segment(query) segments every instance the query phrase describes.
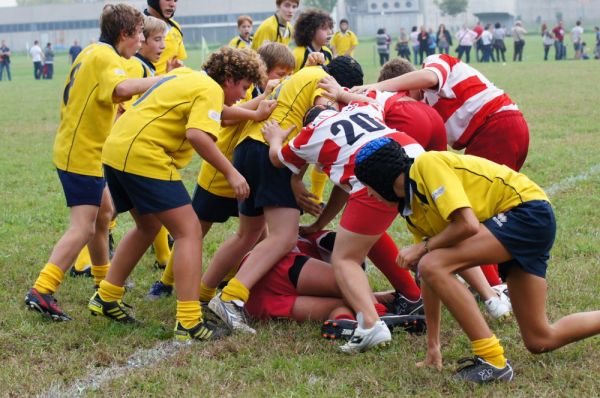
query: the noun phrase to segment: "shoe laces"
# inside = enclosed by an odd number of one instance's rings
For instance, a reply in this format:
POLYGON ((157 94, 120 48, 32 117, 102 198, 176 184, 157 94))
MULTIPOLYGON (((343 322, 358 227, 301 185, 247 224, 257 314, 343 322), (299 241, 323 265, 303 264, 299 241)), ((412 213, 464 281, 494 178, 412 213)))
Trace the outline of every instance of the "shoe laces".
POLYGON ((457 371, 460 372, 467 369, 472 367, 477 366, 483 362, 483 361, 480 357, 476 356, 472 357, 468 357, 462 358, 457 361, 458 365, 460 365, 457 371))

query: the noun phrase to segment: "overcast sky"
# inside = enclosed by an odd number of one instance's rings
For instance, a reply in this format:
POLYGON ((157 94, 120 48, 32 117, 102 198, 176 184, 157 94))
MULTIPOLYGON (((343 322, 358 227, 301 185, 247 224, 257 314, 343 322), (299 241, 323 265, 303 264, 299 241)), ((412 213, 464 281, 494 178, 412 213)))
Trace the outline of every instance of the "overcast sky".
POLYGON ((15 6, 16 4, 16 0, 0 0, 0 7, 15 6))

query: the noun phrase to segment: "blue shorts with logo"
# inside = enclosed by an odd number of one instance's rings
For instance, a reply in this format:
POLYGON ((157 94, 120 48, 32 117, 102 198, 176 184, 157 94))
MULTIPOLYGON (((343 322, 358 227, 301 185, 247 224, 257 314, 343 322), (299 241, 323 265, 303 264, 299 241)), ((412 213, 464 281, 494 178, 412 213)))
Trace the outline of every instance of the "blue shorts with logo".
POLYGON ((145 177, 117 170, 104 164, 105 175, 116 210, 119 213, 125 212, 135 208, 139 214, 151 214, 173 209, 189 204, 191 201, 188 193, 182 181, 169 181, 145 177))
POLYGON ((527 201, 504 213, 499 214, 482 222, 502 244, 513 257, 510 261, 498 265, 500 276, 505 281, 512 267, 519 267, 527 272, 540 277, 545 278, 550 251, 554 243, 556 232, 556 226, 555 217, 550 203, 542 200, 527 201))
POLYGON ((57 169, 58 175, 62 185, 68 207, 72 207, 82 205, 90 205, 100 207, 103 192, 106 185, 106 180, 102 177, 98 177, 79 174, 57 169))
POLYGON ((215 223, 224 223, 231 217, 238 217, 238 202, 236 198, 229 198, 216 195, 206 190, 197 184, 192 197, 192 206, 197 215, 200 220, 215 223))

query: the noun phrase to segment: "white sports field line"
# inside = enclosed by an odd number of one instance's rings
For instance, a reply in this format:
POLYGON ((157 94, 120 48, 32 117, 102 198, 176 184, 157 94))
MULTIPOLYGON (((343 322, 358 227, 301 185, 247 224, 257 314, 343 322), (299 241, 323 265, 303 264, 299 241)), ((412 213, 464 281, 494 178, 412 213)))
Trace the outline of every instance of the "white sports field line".
MULTIPOLYGON (((148 367, 157 364, 175 355, 181 350, 184 345, 173 341, 168 341, 157 344, 154 348, 137 350, 129 359, 126 365, 120 366, 109 367, 100 372, 92 372, 82 380, 77 380, 71 385, 63 389, 61 385, 57 384, 51 386, 49 390, 39 397, 66 397, 81 396, 87 391, 100 389, 102 385, 111 381, 127 375, 128 371, 148 367)), ((578 175, 568 177, 560 181, 545 188, 545 192, 550 197, 574 186, 579 182, 584 181, 595 175, 600 173, 600 163, 588 169, 587 171, 578 175)))

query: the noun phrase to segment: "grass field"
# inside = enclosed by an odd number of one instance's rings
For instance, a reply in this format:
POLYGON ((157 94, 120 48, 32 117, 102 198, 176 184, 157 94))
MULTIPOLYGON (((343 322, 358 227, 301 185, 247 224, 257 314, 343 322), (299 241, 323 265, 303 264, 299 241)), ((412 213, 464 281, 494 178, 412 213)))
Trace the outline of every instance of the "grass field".
MULTIPOLYGON (((71 323, 52 323, 24 309, 23 298, 67 224, 67 213, 62 192, 51 161, 52 144, 59 117, 59 100, 67 70, 66 56, 57 56, 55 79, 51 81, 33 81, 31 61, 18 55, 14 59, 12 83, 0 82, 0 189, 0 396, 287 396, 524 396, 600 396, 600 337, 595 337, 542 356, 533 356, 524 348, 515 322, 491 323, 514 365, 516 377, 513 383, 481 387, 455 383, 450 379, 457 359, 469 355, 469 342, 448 314, 444 314, 443 347, 446 369, 440 373, 414 368, 414 362, 425 355, 425 338, 397 333, 389 349, 350 357, 340 353, 331 344, 319 338, 318 325, 279 321, 257 324, 257 336, 235 336, 218 343, 176 346, 171 343, 175 298, 151 303, 143 300, 148 288, 160 275, 151 268, 153 257, 148 253, 134 271, 135 288, 125 296, 145 325, 136 329, 89 316, 85 306, 92 292, 92 281, 67 277, 57 295, 63 309, 76 318, 71 323)), ((542 62, 541 40, 529 37, 523 63, 476 65, 483 73, 512 96, 527 118, 531 132, 530 154, 522 171, 549 191, 557 216, 558 232, 549 269, 548 317, 552 320, 576 311, 600 309, 600 137, 600 114, 597 89, 600 61, 542 62)), ((235 221, 212 229, 204 244, 205 264, 225 238, 236 229, 235 221)), ((362 44, 356 54, 371 82, 376 75, 371 43, 362 44)), ((410 241, 402 220, 396 220, 391 233, 400 246, 410 241)), ((183 174, 190 188, 194 182, 199 164, 198 158, 183 174)), ((130 216, 121 216, 116 236, 121 236, 131 225, 130 216)), ((389 288, 380 275, 374 271, 369 275, 376 289, 389 288)), ((192 52, 188 65, 199 67, 199 52, 192 52)))

